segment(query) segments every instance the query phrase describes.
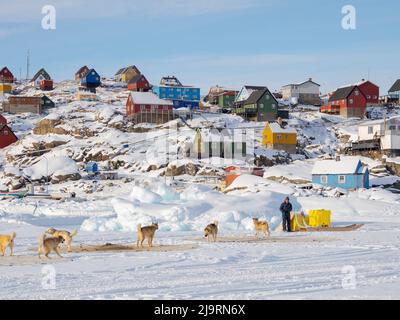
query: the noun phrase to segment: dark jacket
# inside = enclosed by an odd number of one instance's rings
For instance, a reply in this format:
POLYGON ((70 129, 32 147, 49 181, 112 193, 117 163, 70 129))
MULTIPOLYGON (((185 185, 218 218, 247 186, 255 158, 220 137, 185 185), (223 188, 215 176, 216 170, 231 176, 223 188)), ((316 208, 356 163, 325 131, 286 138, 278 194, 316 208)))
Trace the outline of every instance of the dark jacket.
POLYGON ((283 202, 280 207, 280 211, 283 213, 289 214, 291 213, 293 208, 291 203, 289 202, 287 203, 283 202))

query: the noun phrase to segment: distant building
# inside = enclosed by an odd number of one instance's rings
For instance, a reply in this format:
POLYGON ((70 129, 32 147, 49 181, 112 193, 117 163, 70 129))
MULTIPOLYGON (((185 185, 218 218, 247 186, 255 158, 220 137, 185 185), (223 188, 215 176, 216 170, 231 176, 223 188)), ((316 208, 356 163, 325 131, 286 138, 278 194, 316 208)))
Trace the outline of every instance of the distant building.
POLYGON ((265 128, 263 132, 262 140, 262 144, 268 148, 276 150, 283 150, 291 154, 296 154, 297 150, 297 132, 295 129, 283 124, 283 122, 278 118, 278 122, 274 122, 268 123, 267 121, 265 128))
POLYGON ((0 83, 0 94, 11 93, 12 89, 12 85, 9 83, 0 83))
POLYGON ((244 86, 239 93, 236 98, 234 105, 234 112, 247 120, 258 121, 274 121, 277 119, 278 109, 278 102, 274 96, 267 87, 259 86, 244 86))
POLYGON ((40 84, 40 89, 43 91, 49 91, 53 90, 53 80, 42 80, 40 84))
POLYGON ((151 86, 146 77, 142 74, 139 74, 135 76, 128 82, 128 90, 132 91, 143 92, 148 92, 151 88, 151 86))
POLYGON ((396 81, 389 90, 388 94, 390 99, 399 103, 400 103, 400 79, 396 81))
POLYGON ((43 80, 51 80, 51 77, 47 71, 43 68, 41 68, 34 76, 31 80, 32 85, 36 87, 40 87, 41 84, 43 80))
POLYGON ((151 92, 132 92, 128 97, 126 105, 126 112, 127 118, 135 123, 149 123, 162 124, 170 121, 174 119, 173 102, 165 99, 161 99, 155 94, 151 92))
POLYGON ((28 113, 26 112, 41 114, 45 110, 50 108, 54 108, 55 106, 54 102, 45 95, 41 96, 28 97, 24 96, 13 96, 9 97, 8 101, 3 102, 3 110, 6 112, 15 114, 18 113, 28 113))
POLYGON ((197 88, 189 86, 184 86, 176 77, 172 76, 164 77, 160 80, 160 85, 156 86, 153 86, 152 91, 161 99, 167 99, 173 101, 174 108, 178 108, 199 109, 200 103, 200 88, 197 88))
POLYGON ((337 89, 330 98, 328 104, 329 108, 340 108, 340 115, 346 118, 356 117, 361 118, 365 117, 367 105, 367 98, 358 86, 351 86, 337 89))
POLYGON ((116 80, 122 82, 128 83, 136 76, 140 75, 141 73, 137 67, 133 65, 131 66, 130 66, 119 69, 115 75, 116 80))
POLYGON ((90 69, 81 79, 81 86, 88 88, 96 88, 100 86, 101 84, 101 80, 100 76, 96 71, 95 69, 90 69))
POLYGON ((3 67, 0 71, 0 83, 13 83, 15 79, 12 73, 7 67, 3 67))
POLYGON ((296 84, 289 84, 282 87, 281 91, 283 99, 295 104, 317 105, 321 105, 320 94, 320 85, 315 82, 311 78, 304 82, 296 84))
POLYGON ((90 70, 86 65, 82 67, 75 73, 75 79, 76 81, 80 81, 89 71, 90 70))
POLYGON ((7 121, 1 114, 0 117, 0 149, 4 148, 18 141, 18 139, 11 129, 8 126, 7 121))
POLYGON ((320 160, 316 162, 312 171, 312 180, 313 184, 327 187, 351 190, 362 189, 367 189, 370 187, 369 182, 369 171, 367 166, 363 165, 359 158, 352 158, 341 160, 339 158, 336 160, 320 160))
POLYGON ((358 135, 359 145, 362 146, 362 143, 370 142, 379 141, 380 149, 386 154, 390 156, 400 156, 400 115, 392 118, 365 122, 359 125, 358 130, 358 135))
POLYGON ((365 96, 367 100, 367 107, 370 106, 374 106, 379 105, 380 89, 377 85, 368 80, 363 79, 362 81, 356 84, 359 87, 361 91, 365 96))

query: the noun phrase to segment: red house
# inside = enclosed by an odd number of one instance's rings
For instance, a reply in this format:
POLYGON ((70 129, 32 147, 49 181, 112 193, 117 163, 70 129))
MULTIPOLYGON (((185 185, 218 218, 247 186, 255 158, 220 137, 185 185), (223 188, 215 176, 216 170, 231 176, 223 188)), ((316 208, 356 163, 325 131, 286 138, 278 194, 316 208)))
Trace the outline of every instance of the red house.
POLYGON ((357 85, 352 86, 340 88, 334 92, 332 96, 330 97, 328 105, 331 109, 340 108, 340 115, 346 118, 356 117, 363 118, 366 113, 367 101, 366 97, 357 85))
POLYGON ((147 92, 151 89, 151 85, 150 84, 144 75, 140 74, 135 76, 128 82, 128 90, 132 91, 143 92, 147 92))
POLYGON ((44 91, 49 91, 53 90, 53 80, 47 80, 45 79, 40 82, 40 89, 44 91))
POLYGON ((6 67, 3 67, 0 71, 0 82, 5 83, 13 83, 14 81, 14 77, 10 70, 6 67))
POLYGON ((82 67, 75 73, 75 79, 76 81, 80 81, 89 71, 89 69, 86 65, 82 67))
POLYGON ((132 92, 129 96, 126 105, 126 114, 129 120, 133 121, 135 123, 151 123, 162 124, 170 121, 174 119, 173 105, 172 101, 160 99, 157 95, 151 92, 132 92))
POLYGON ((357 85, 363 93, 365 96, 367 100, 367 106, 371 106, 380 104, 379 103, 379 98, 380 90, 379 86, 378 86, 373 83, 369 81, 365 81, 363 78, 362 82, 358 83, 357 85))
POLYGON ((1 115, 0 116, 0 149, 4 148, 18 141, 18 139, 11 129, 9 128, 7 124, 7 120, 1 115))

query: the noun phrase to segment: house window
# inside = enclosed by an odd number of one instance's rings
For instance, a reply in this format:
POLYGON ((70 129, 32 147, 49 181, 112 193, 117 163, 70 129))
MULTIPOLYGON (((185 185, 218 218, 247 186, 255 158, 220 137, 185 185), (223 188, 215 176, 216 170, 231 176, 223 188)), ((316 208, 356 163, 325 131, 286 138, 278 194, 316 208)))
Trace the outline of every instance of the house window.
POLYGON ((391 125, 390 127, 389 125, 389 130, 391 131, 395 131, 396 130, 396 126, 391 125))
POLYGON ((368 94, 367 99, 371 99, 371 95, 370 97, 368 94))
POLYGON ((277 140, 281 140, 282 139, 282 135, 281 134, 277 134, 277 140))
POLYGON ((267 93, 266 98, 268 101, 270 98, 270 97, 267 93))
POLYGON ((359 91, 357 89, 355 92, 356 97, 357 96, 359 95, 359 91))
POLYGON ((354 100, 352 99, 349 100, 350 104, 353 104, 354 100))
POLYGON ((368 134, 373 134, 373 127, 369 126, 371 127, 368 127, 368 134))
POLYGON ((9 132, 6 130, 4 130, 3 133, 4 136, 8 136, 9 132))
POLYGON ((342 175, 340 177, 339 175, 338 181, 339 179, 339 184, 345 184, 346 182, 346 176, 342 175))
POLYGON ((326 175, 324 175, 320 177, 320 180, 322 184, 327 184, 328 178, 326 175))
POLYGON ((272 104, 271 108, 272 106, 272 110, 275 110, 276 108, 276 104, 272 104))

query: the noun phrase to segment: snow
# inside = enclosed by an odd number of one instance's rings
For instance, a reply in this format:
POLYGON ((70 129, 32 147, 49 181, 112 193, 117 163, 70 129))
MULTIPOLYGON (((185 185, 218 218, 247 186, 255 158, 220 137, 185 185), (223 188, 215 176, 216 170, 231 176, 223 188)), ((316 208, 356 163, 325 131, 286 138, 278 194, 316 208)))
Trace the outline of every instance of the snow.
MULTIPOLYGON (((0 189, 13 190, 23 175, 35 179, 56 175, 81 174, 81 180, 48 185, 49 193, 61 197, 60 201, 27 197, 20 199, 0 199, 0 235, 16 231, 15 258, 0 257, 2 280, 0 299, 154 299, 158 298, 175 299, 396 299, 400 299, 400 194, 385 188, 400 178, 387 172, 382 160, 363 157, 342 157, 342 161, 352 163, 348 168, 355 169, 355 158, 359 159, 371 169, 371 189, 347 192, 339 197, 335 189, 309 189, 314 165, 320 163, 331 172, 330 160, 347 141, 357 136, 357 128, 362 121, 321 114, 316 107, 300 106, 291 111, 288 126, 298 131, 299 155, 290 155, 260 146, 265 122, 245 122, 240 116, 201 112, 187 122, 192 128, 225 128, 246 130, 248 136, 254 135, 255 156, 264 156, 271 161, 263 177, 242 173, 224 193, 216 190, 227 163, 220 158, 198 160, 182 156, 196 133, 179 119, 161 126, 153 124, 129 124, 125 118, 125 105, 129 92, 111 80, 105 80, 106 86, 97 88, 98 102, 74 102, 78 84, 73 81, 64 81, 56 85, 51 97, 58 105, 46 115, 6 115, 8 122, 20 139, 17 143, 0 151, 0 189), (147 225, 157 221, 160 228, 155 235, 155 245, 175 245, 174 250, 63 253, 64 259, 54 258, 49 261, 56 271, 56 290, 46 290, 40 285, 42 268, 50 263, 46 260, 38 261, 35 250, 39 236, 49 227, 79 231, 73 243, 77 247, 93 244, 132 244, 136 242, 136 224, 147 225), (331 209, 333 226, 342 226, 357 223, 365 224, 359 231, 285 234, 281 230, 280 204, 286 196, 290 197, 294 210, 331 209), (85 163, 96 161, 102 170, 118 172, 119 180, 109 181, 89 177, 84 171, 85 163), (64 134, 33 134, 32 129, 44 118, 63 122, 58 127, 69 131, 64 134), (253 216, 268 221, 272 232, 271 240, 254 241, 253 216), (221 241, 210 244, 205 241, 203 233, 204 227, 215 220, 219 220, 221 241), (165 176, 165 171, 173 166, 189 165, 199 167, 196 176, 185 174, 174 177, 165 176), (342 287, 343 267, 355 267, 357 282, 353 291, 342 287), (42 144, 49 148, 45 154, 31 154, 42 144)), ((243 168, 253 168, 252 155, 237 165, 243 168)), ((33 88, 23 89, 22 95, 41 92, 33 88)), ((399 157, 386 161, 400 163, 399 157)), ((395 116, 397 111, 389 111, 388 117, 395 116)))
POLYGON ((40 161, 34 165, 23 170, 23 174, 28 177, 32 180, 39 180, 46 177, 55 176, 61 176, 74 174, 78 173, 78 167, 76 163, 71 159, 67 157, 48 157, 50 158, 45 158, 40 161))
POLYGON ((361 160, 357 157, 352 158, 342 159, 340 161, 332 160, 321 160, 316 162, 312 171, 312 175, 335 174, 355 174, 358 165, 361 160))
POLYGON ((281 126, 277 123, 269 123, 269 125, 273 133, 290 134, 297 134, 297 132, 295 129, 288 126, 284 127, 281 126))
POLYGON ((132 92, 131 95, 133 100, 136 104, 151 105, 173 105, 173 102, 168 100, 161 99, 155 94, 151 92, 132 92))

